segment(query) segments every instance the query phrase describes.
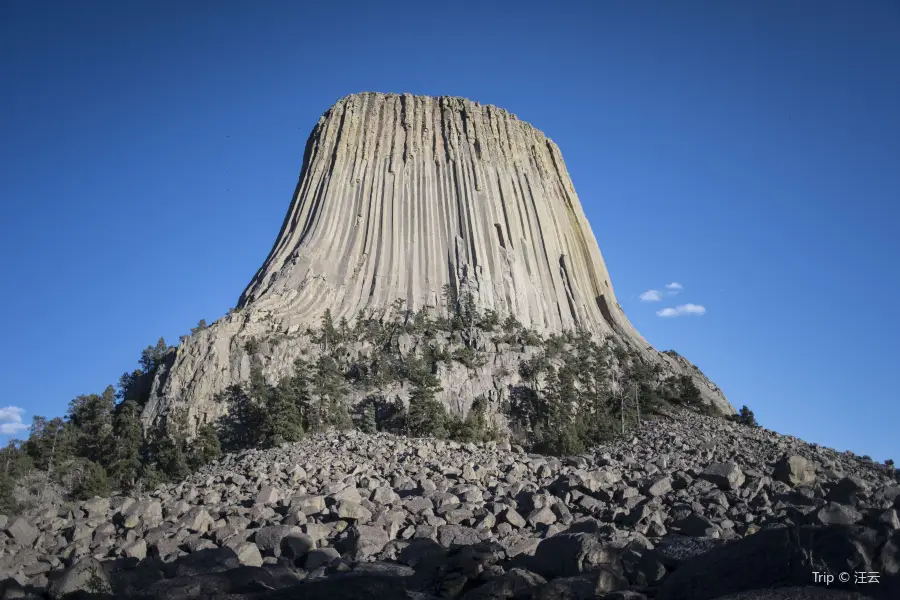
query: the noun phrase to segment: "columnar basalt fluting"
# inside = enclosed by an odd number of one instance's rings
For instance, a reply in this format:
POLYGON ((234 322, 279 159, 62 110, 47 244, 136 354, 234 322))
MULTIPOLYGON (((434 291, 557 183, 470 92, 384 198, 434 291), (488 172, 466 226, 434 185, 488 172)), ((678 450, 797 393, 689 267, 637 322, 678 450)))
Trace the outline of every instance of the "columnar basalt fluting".
POLYGON ((562 330, 580 326, 637 337, 617 305, 604 261, 556 145, 538 130, 504 110, 459 98, 372 94, 346 96, 321 118, 308 141, 300 182, 280 234, 271 253, 242 296, 239 305, 270 308, 292 323, 314 322, 327 306, 335 317, 353 318, 360 309, 385 308, 400 296, 413 308, 439 305, 442 285, 473 292, 479 307, 516 315, 524 325, 540 330, 562 330))
MULTIPOLYGON (((322 116, 307 141, 299 183, 278 237, 266 260, 239 299, 238 311, 185 340, 155 383, 153 397, 144 414, 147 423, 172 403, 183 403, 195 409, 231 383, 247 379, 250 362, 243 343, 251 337, 268 342, 266 373, 272 380, 287 372, 302 343, 294 341, 328 309, 336 320, 387 309, 399 297, 413 310, 441 305, 444 286, 449 285, 458 295, 471 294, 480 309, 515 316, 523 325, 541 332, 581 329, 612 337, 674 370, 693 374, 693 369, 653 350, 631 325, 616 300, 605 263, 568 174, 559 148, 541 132, 503 109, 460 98, 366 93, 344 97, 322 116)), ((708 401, 724 411, 733 410, 715 386, 704 379, 701 389, 708 401)), ((209 418, 209 411, 193 410, 196 423, 209 418)))

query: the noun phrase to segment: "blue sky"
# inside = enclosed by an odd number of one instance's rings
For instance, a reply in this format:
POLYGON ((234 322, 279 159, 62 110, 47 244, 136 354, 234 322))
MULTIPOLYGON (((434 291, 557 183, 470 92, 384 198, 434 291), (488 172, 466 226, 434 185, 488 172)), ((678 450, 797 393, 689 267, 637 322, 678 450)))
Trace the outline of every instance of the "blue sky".
POLYGON ((558 143, 610 270, 619 300, 638 329, 658 348, 679 350, 718 383, 735 406, 748 404, 767 428, 878 459, 900 458, 897 299, 900 294, 900 6, 891 0, 710 2, 485 2, 467 5, 342 2, 339 9, 299 2, 0 2, 0 244, 4 341, 0 355, 0 425, 9 434, 36 414, 58 415, 77 394, 97 392, 136 365, 141 349, 162 336, 173 343, 202 317, 211 322, 231 307, 271 247, 294 190, 307 135, 320 115, 339 97, 359 90, 461 96, 502 106, 543 130, 558 143), (658 311, 701 305, 676 317, 659 317, 658 311), (661 292, 657 303, 639 299, 649 289, 661 292), (670 296, 665 286, 675 281, 684 288, 670 296))

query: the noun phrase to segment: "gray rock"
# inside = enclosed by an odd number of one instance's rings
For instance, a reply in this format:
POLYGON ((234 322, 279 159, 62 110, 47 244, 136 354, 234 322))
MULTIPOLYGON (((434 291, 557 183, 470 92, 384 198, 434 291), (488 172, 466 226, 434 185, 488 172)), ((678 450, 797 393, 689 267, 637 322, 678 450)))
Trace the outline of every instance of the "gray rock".
POLYGON ((838 504, 834 502, 830 502, 816 513, 818 522, 827 525, 849 525, 859 522, 862 518, 862 514, 851 507, 838 504))
POLYGON ((310 571, 320 568, 318 567, 326 566, 337 560, 340 560, 340 554, 336 549, 329 547, 312 550, 307 554, 304 567, 310 571))
POLYGON ((122 549, 122 555, 128 558, 135 558, 139 560, 143 560, 147 557, 148 547, 146 541, 143 539, 139 539, 125 545, 122 549))
POLYGON ((352 551, 357 558, 368 558, 382 551, 390 540, 386 531, 381 527, 362 525, 356 525, 350 529, 350 535, 353 542, 352 547, 352 551))
POLYGON ((727 462, 723 463, 712 463, 702 472, 701 477, 713 483, 723 490, 732 490, 740 488, 745 481, 745 477, 739 466, 733 462, 727 462))
POLYGON ((364 523, 368 522, 372 519, 372 514, 368 509, 357 503, 349 500, 340 500, 336 506, 337 514, 339 518, 353 520, 364 523))
POLYGON ((194 507, 185 514, 181 519, 183 526, 190 531, 200 533, 204 533, 210 530, 214 523, 213 519, 207 511, 200 507, 194 507))
POLYGON ((492 600, 522 597, 535 588, 547 583, 545 579, 538 574, 519 568, 513 568, 509 572, 467 592, 462 596, 462 600, 492 600))
POLYGON ((6 525, 5 533, 18 545, 27 547, 32 545, 37 538, 39 533, 37 529, 28 521, 22 517, 16 517, 6 525))
POLYGON ((439 527, 438 532, 438 540, 441 545, 447 548, 458 546, 467 546, 475 544, 482 540, 482 533, 474 529, 457 525, 448 524, 439 527))
POLYGON ((816 480, 816 475, 814 465, 805 458, 798 455, 784 456, 776 465, 774 472, 774 478, 787 484, 793 486, 805 486, 812 485, 816 480))
POLYGON ((533 561, 534 571, 548 578, 565 577, 579 574, 602 565, 612 567, 618 564, 619 559, 618 552, 614 549, 603 545, 595 536, 585 533, 564 533, 542 540, 537 547, 533 561))
POLYGON ((257 529, 253 540, 260 551, 264 555, 279 557, 282 552, 282 541, 289 536, 303 536, 301 528, 294 526, 274 525, 263 527, 257 529))
POLYGON ((263 558, 256 543, 246 542, 242 542, 237 545, 233 549, 241 565, 256 567, 261 567, 263 564, 263 558))
POLYGON ((273 486, 267 485, 262 487, 256 496, 254 503, 257 505, 270 505, 277 504, 281 499, 281 493, 279 489, 273 486))
POLYGON ((57 599, 62 598, 66 595, 81 592, 85 592, 93 594, 112 594, 112 586, 108 575, 102 564, 91 556, 80 560, 67 569, 60 577, 52 582, 49 589, 50 596, 57 599))
POLYGON ((654 478, 644 489, 644 493, 648 495, 657 497, 665 494, 672 490, 672 479, 666 476, 654 478))

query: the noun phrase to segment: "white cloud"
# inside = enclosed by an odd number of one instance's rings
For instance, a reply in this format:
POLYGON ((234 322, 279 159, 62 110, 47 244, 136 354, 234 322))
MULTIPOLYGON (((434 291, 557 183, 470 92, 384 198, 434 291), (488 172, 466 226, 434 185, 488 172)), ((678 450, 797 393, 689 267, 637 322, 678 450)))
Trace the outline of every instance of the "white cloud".
POLYGON ((639 295, 640 301, 650 302, 661 301, 661 293, 657 290, 648 290, 639 295))
POLYGON ((684 290, 683 285, 677 282, 674 282, 670 283, 665 286, 668 290, 679 291, 684 290))
POLYGON ((695 316, 700 316, 706 313, 705 306, 693 304, 686 304, 684 305, 680 305, 674 308, 667 308, 657 311, 657 315, 661 317, 695 316))
POLYGON ((23 421, 22 416, 25 411, 21 408, 12 406, 0 408, 0 434, 7 435, 12 435, 24 430, 29 428, 23 421))

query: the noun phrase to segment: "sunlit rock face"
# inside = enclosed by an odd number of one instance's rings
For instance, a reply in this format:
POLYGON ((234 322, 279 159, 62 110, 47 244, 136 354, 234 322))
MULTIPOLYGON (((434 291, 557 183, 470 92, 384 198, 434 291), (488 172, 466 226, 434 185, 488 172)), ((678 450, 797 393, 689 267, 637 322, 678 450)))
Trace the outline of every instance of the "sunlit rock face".
MULTIPOLYGON (((248 379, 250 359, 243 346, 252 336, 262 343, 266 359, 264 371, 272 381, 288 373, 295 357, 309 345, 302 332, 329 308, 336 321, 345 316, 351 322, 360 311, 383 311, 400 297, 410 309, 441 305, 442 288, 449 284, 459 295, 471 293, 480 309, 514 316, 524 325, 543 333, 577 328, 613 337, 671 371, 694 375, 704 399, 723 412, 734 412, 717 388, 685 361, 655 352, 631 325, 616 300, 606 265, 568 174, 559 148, 542 133, 503 109, 461 98, 365 93, 343 97, 320 118, 307 141, 300 179, 273 249, 240 298, 237 311, 184 341, 158 377, 143 419, 148 425, 170 405, 185 404, 195 425, 222 413, 211 398, 229 384, 248 379)), ((502 393, 507 382, 499 382, 490 363, 485 372, 458 382, 463 387, 442 393, 448 406, 464 409, 460 394, 502 393)), ((518 360, 496 356, 492 362, 505 371, 518 360)))

